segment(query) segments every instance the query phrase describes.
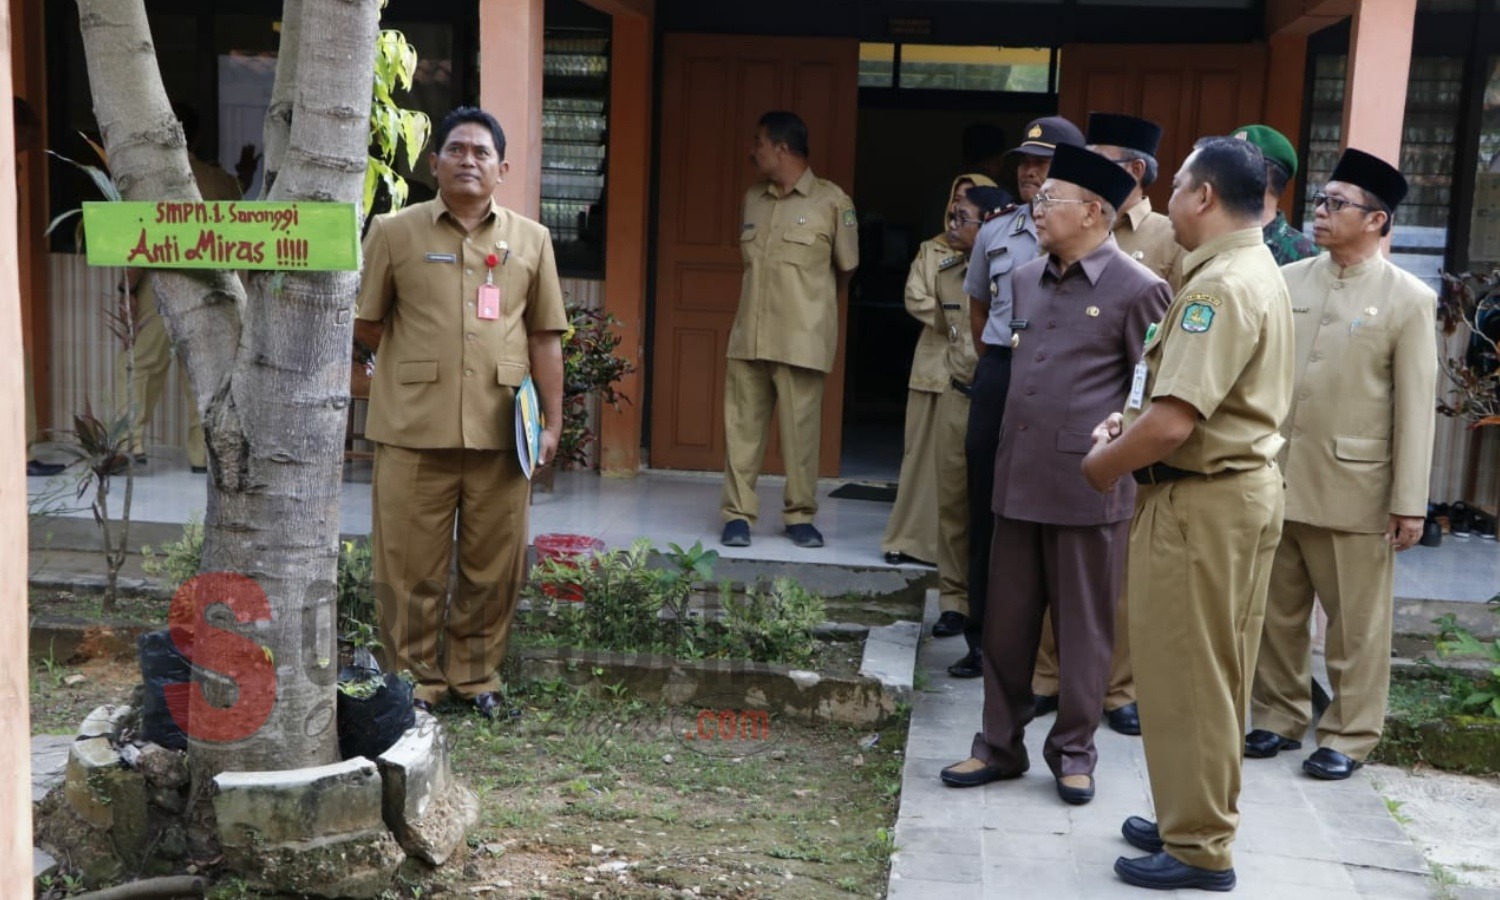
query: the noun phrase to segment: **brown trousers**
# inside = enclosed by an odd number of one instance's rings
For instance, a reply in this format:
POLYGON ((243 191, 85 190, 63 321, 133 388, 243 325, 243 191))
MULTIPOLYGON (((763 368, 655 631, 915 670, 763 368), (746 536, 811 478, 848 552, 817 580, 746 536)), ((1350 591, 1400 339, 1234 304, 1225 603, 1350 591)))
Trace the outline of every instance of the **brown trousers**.
POLYGON ((1055 526, 996 517, 991 554, 991 567, 983 646, 984 696, 983 731, 974 738, 972 756, 1016 774, 1029 767, 1023 729, 1033 716, 1032 675, 1045 613, 1050 609, 1062 673, 1057 716, 1043 746, 1044 759, 1054 776, 1092 774, 1098 757, 1093 739, 1100 720, 1108 681, 1117 596, 1124 574, 1129 522, 1083 527, 1055 526))
POLYGON ((1329 615, 1325 656, 1334 700, 1318 721, 1317 743, 1362 761, 1381 740, 1389 689, 1395 555, 1383 534, 1349 533, 1288 521, 1274 559, 1264 627, 1252 695, 1252 727, 1300 740, 1311 720, 1311 642, 1309 627, 1315 593, 1329 615))
POLYGON ((935 562, 938 552, 938 523, 937 470, 933 461, 938 452, 937 423, 940 393, 909 389, 905 417, 903 456, 899 477, 897 494, 881 543, 882 552, 899 552, 929 563, 935 562))
POLYGON ((379 609, 383 662, 389 671, 409 670, 417 680, 416 696, 434 704, 450 690, 466 699, 498 688, 500 667, 523 576, 527 542, 529 483, 522 474, 513 450, 413 449, 377 444, 372 485, 374 578, 379 609), (457 576, 451 595, 448 588, 455 541, 457 546, 457 576))
POLYGON ((969 556, 967 457, 965 447, 970 402, 969 397, 950 386, 939 398, 936 419, 936 448, 932 460, 935 470, 938 510, 938 533, 937 554, 939 606, 941 612, 952 611, 967 615, 969 611, 968 580, 969 556))
POLYGON ((786 525, 812 523, 818 508, 816 496, 823 392, 826 374, 813 369, 760 360, 727 359, 724 414, 726 437, 726 471, 721 503, 722 520, 742 519, 755 523, 760 508, 755 490, 769 436, 774 409, 779 430, 779 442, 786 472, 782 519, 786 525))
MULTIPOLYGON (((1130 656, 1128 602, 1122 590, 1116 604, 1114 632, 1115 637, 1110 672, 1109 685, 1104 700, 1104 710, 1113 711, 1136 702, 1136 694, 1130 656)), ((1057 649, 1051 626, 1044 626, 1032 683, 1033 693, 1040 696, 1057 696, 1059 689, 1057 649)))
MULTIPOLYGON (((134 348, 133 377, 127 377, 127 351, 122 351, 116 356, 115 382, 119 398, 117 405, 117 415, 131 414, 130 451, 137 454, 145 452, 145 431, 150 419, 161 399, 167 376, 174 359, 170 339, 150 288, 144 288, 137 294, 138 304, 137 333, 134 348)), ((189 424, 186 453, 191 466, 204 467, 207 461, 205 438, 195 399, 188 380, 185 365, 177 361, 178 382, 188 399, 189 424)))
POLYGON ((1268 466, 1240 473, 1184 479, 1161 485, 1140 487, 1131 528, 1127 580, 1132 645, 1144 750, 1159 828, 1167 853, 1183 863, 1217 871, 1233 868, 1230 845, 1237 831, 1244 725, 1264 616, 1272 559, 1280 538, 1285 497, 1279 468, 1268 466))

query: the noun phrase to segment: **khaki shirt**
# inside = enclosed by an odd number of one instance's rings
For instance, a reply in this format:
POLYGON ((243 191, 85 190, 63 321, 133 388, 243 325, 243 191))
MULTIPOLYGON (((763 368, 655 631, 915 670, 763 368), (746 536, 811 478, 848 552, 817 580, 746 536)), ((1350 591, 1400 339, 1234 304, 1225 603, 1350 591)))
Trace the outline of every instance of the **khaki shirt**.
POLYGON ((542 225, 492 203, 489 215, 477 229, 467 235, 439 197, 375 219, 363 244, 364 261, 357 318, 386 323, 375 366, 366 436, 384 444, 420 449, 455 448, 490 450, 514 447, 514 392, 529 372, 528 335, 564 331, 568 326, 549 233, 542 225), (499 258, 492 277, 500 292, 500 319, 477 318, 477 291, 486 280, 486 256, 493 253, 499 258))
POLYGON ((835 272, 850 272, 858 266, 858 226, 853 203, 836 184, 816 177, 809 167, 786 195, 778 195, 775 185, 767 181, 753 186, 745 195, 740 241, 744 270, 739 308, 728 342, 727 358, 774 361, 825 372, 832 370, 838 342, 838 305, 835 272))
POLYGON ((968 302, 963 285, 968 254, 950 247, 943 236, 922 243, 910 269, 905 290, 905 302, 908 312, 923 325, 915 350, 908 387, 912 390, 937 393, 947 390, 954 379, 967 384, 971 380, 977 360, 969 330, 968 302))
MULTIPOLYGON (((1167 465, 1208 475, 1263 467, 1275 459, 1285 441, 1279 432, 1291 405, 1295 337, 1286 287, 1257 226, 1225 234, 1187 254, 1184 259, 1185 281, 1145 349, 1148 374, 1145 393, 1151 400, 1171 396, 1194 407, 1200 416, 1187 440, 1163 460, 1167 465)), ((1127 425, 1145 410, 1126 410, 1127 425)))
POLYGON ((1435 329, 1436 294, 1425 284, 1379 255, 1343 270, 1325 253, 1282 269, 1290 293, 1296 340, 1296 389, 1291 410, 1283 430, 1288 442, 1283 460, 1287 489, 1286 519, 1350 532, 1379 533, 1386 530, 1389 516, 1425 516, 1434 436, 1438 362, 1435 329))
POLYGON ((1149 197, 1142 197, 1114 226, 1114 235, 1121 250, 1165 280, 1174 291, 1182 286, 1182 259, 1186 252, 1176 241, 1175 232, 1167 216, 1154 212, 1149 197))

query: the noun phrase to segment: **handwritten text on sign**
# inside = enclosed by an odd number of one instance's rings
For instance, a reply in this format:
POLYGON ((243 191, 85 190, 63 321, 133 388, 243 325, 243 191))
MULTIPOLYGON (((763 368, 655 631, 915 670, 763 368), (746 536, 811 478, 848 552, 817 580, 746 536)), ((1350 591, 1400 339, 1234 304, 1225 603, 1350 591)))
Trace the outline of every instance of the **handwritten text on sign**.
POLYGON ((318 270, 357 270, 359 229, 353 203, 226 201, 149 201, 145 202, 90 202, 82 204, 89 265, 191 269, 318 270))

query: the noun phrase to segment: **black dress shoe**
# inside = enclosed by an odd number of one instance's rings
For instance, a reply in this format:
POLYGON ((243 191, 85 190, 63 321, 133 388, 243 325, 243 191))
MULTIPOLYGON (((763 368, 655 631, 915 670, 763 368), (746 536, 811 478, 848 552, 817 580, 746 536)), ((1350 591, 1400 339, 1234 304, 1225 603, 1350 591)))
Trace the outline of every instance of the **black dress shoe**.
POLYGON ((1262 729, 1256 729, 1246 735, 1244 754, 1246 758, 1274 758, 1281 750, 1295 750, 1300 749, 1302 745, 1300 741, 1287 738, 1270 731, 1262 729))
POLYGON ((967 617, 963 614, 955 611, 944 611, 939 617, 932 629, 932 636, 939 638, 944 638, 958 635, 963 632, 967 617))
POLYGON ((1122 836, 1131 846, 1150 854, 1160 853, 1164 848, 1164 843, 1161 838, 1156 823, 1138 816, 1130 816, 1124 822, 1121 829, 1122 836))
POLYGON ((1058 695, 1034 695, 1034 715, 1038 717, 1057 712, 1058 707, 1058 695))
POLYGON ((1094 798, 1095 792, 1095 783, 1092 775, 1072 776, 1086 778, 1088 783, 1084 786, 1071 786, 1064 783, 1064 777, 1057 777, 1056 782, 1056 789, 1059 796, 1064 802, 1073 805, 1081 805, 1086 804, 1094 798))
POLYGON ((26 473, 27 477, 49 477, 57 474, 61 472, 66 468, 65 464, 48 463, 35 460, 28 460, 26 466, 26 473))
POLYGON ((1141 729, 1137 704, 1133 702, 1114 710, 1106 711, 1105 716, 1110 728, 1120 734, 1131 736, 1137 736, 1141 735, 1141 729))
POLYGON ((1363 766, 1361 762, 1330 748, 1318 748, 1303 762, 1303 769, 1308 775, 1323 780, 1343 780, 1349 778, 1355 770, 1363 766))
POLYGON ((202 466, 190 466, 191 472, 194 474, 206 474, 208 470, 206 465, 202 466))
POLYGON ((948 667, 947 671, 953 678, 977 678, 982 676, 982 654, 980 650, 974 649, 968 652, 965 657, 948 667))
POLYGON ((903 552, 895 551, 888 551, 884 553, 884 558, 887 563, 891 565, 917 565, 935 568, 935 564, 909 555, 903 552))
POLYGON ((941 781, 951 787, 975 787, 995 781, 1018 778, 1023 772, 1009 773, 997 766, 984 764, 976 758, 971 758, 960 763, 942 769, 940 773, 941 781))
POLYGON ((499 691, 490 691, 475 696, 472 700, 473 705, 480 714, 493 721, 504 719, 515 719, 520 717, 520 711, 506 705, 499 691))
POLYGON ((1233 869, 1217 871, 1191 866, 1174 858, 1163 851, 1149 856, 1132 859, 1121 857, 1115 863, 1114 870, 1121 879, 1131 885, 1157 890, 1196 889, 1225 892, 1235 888, 1236 880, 1233 869))

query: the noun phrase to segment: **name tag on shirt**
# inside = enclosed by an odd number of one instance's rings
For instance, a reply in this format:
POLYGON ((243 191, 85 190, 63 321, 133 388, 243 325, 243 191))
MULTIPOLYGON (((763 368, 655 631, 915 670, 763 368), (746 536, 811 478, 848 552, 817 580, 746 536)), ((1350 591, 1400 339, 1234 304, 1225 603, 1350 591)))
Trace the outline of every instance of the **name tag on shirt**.
POLYGON ((457 258, 456 254, 430 252, 425 254, 426 261, 430 263, 457 263, 457 258))
POLYGON ((479 285, 477 303, 477 317, 484 320, 496 320, 500 318, 501 298, 499 286, 492 283, 479 285))
POLYGON ((1144 360, 1137 363, 1134 369, 1131 389, 1127 399, 1127 409, 1137 410, 1142 408, 1144 399, 1144 393, 1148 376, 1148 366, 1144 360))

